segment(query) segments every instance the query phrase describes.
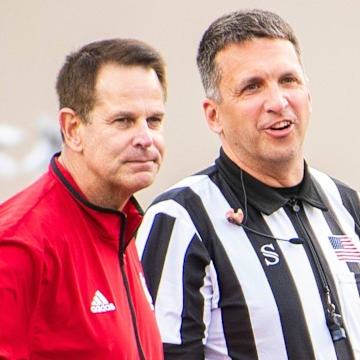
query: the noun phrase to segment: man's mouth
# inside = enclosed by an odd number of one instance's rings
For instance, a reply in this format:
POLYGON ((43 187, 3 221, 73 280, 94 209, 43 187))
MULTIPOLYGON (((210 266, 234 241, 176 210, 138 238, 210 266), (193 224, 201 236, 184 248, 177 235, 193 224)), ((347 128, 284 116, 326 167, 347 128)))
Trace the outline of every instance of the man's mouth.
POLYGON ((132 164, 136 164, 140 165, 143 164, 143 165, 147 164, 156 163, 156 159, 152 158, 148 159, 129 159, 125 162, 132 164))
POLYGON ((284 121, 282 121, 277 123, 270 127, 270 129, 275 130, 282 130, 288 128, 291 124, 291 122, 286 120, 284 121))

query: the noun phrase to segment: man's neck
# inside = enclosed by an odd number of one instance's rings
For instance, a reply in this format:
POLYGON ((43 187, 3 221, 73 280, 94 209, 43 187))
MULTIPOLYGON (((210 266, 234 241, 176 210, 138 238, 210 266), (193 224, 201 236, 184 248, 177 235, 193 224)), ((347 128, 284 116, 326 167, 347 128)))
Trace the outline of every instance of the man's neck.
POLYGON ((233 154, 229 154, 225 152, 228 157, 238 166, 243 170, 256 179, 265 184, 272 187, 292 187, 298 185, 302 181, 304 172, 304 159, 301 157, 290 162, 272 162, 268 161, 264 164, 260 162, 255 165, 257 166, 249 166, 247 162, 237 158, 233 154))
POLYGON ((59 158, 58 159, 61 164, 69 173, 88 201, 94 205, 104 208, 121 211, 131 196, 125 196, 117 189, 110 189, 107 182, 100 184, 98 180, 94 178, 88 170, 83 168, 81 159, 77 159, 78 155, 68 154, 67 150, 63 150, 59 158))

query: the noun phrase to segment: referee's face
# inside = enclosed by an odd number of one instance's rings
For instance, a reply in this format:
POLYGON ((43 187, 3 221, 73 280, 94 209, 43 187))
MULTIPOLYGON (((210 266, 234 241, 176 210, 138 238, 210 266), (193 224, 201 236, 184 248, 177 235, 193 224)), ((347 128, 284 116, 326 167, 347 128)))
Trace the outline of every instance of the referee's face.
POLYGON ((217 54, 216 61, 222 73, 219 88, 222 99, 219 104, 207 98, 204 102, 204 109, 210 128, 220 135, 224 150, 231 159, 245 170, 261 173, 270 169, 278 169, 284 167, 289 170, 303 163, 303 144, 311 113, 311 101, 303 70, 293 45, 289 41, 281 39, 273 39, 258 38, 242 43, 232 44, 217 54))

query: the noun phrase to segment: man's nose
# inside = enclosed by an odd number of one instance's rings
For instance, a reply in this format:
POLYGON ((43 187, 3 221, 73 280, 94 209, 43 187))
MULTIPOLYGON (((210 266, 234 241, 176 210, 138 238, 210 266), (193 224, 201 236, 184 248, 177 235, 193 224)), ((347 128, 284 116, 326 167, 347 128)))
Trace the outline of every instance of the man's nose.
POLYGON ((151 130, 146 119, 142 119, 142 120, 138 122, 134 129, 135 134, 134 132, 133 145, 135 146, 139 146, 143 148, 147 148, 153 144, 153 140, 151 132, 151 130))
POLYGON ((268 112, 281 113, 288 105, 287 93, 277 85, 272 85, 267 89, 265 103, 264 102, 265 111, 268 112))

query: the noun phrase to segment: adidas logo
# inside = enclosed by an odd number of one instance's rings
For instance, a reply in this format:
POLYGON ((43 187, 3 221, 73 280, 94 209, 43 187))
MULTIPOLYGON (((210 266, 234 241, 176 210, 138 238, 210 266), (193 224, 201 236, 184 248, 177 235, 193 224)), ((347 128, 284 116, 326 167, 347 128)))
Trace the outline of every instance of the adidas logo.
POLYGON ((102 313, 116 310, 116 308, 114 304, 109 302, 102 293, 98 290, 97 290, 93 298, 90 309, 92 313, 102 313))

